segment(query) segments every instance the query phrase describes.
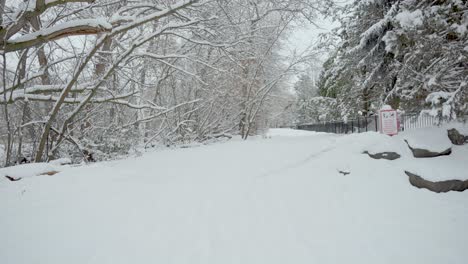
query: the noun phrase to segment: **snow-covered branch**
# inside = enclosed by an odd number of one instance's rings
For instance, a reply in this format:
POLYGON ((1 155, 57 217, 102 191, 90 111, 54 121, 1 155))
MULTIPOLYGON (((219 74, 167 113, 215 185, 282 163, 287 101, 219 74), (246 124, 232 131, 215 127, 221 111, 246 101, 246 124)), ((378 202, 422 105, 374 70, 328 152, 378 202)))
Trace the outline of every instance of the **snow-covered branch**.
POLYGON ((42 14, 47 10, 56 6, 63 5, 69 3, 92 3, 96 0, 35 0, 30 0, 26 1, 20 5, 20 8, 16 14, 13 14, 13 20, 5 22, 1 25, 0 30, 0 40, 2 41, 10 39, 10 37, 16 34, 28 24, 31 20, 35 19, 42 14))
POLYGON ((112 29, 112 25, 107 22, 103 17, 99 19, 86 19, 64 22, 58 25, 36 31, 32 33, 26 34, 8 41, 4 43, 0 41, 0 46, 3 46, 5 52, 9 52, 21 50, 51 41, 71 36, 84 35, 95 35, 104 32, 108 32, 112 29))

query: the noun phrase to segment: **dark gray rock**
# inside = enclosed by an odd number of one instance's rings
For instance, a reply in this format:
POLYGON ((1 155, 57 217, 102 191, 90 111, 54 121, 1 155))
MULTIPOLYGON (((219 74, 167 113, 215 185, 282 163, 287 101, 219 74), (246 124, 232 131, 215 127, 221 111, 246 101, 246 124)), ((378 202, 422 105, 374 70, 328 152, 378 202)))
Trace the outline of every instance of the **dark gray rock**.
POLYGON ((351 173, 352 172, 346 171, 344 171, 338 170, 339 173, 344 175, 345 176, 351 173))
POLYGON ((382 159, 391 160, 395 160, 401 157, 402 156, 395 152, 384 152, 372 154, 367 151, 364 151, 363 154, 368 154, 369 156, 370 157, 374 159, 382 159))
POLYGON ((449 139, 453 143, 451 144, 458 145, 462 145, 465 143, 466 139, 466 138, 464 135, 460 134, 458 130, 454 128, 447 130, 449 139))
POLYGON ((416 148, 412 148, 406 139, 405 141, 412 152, 414 157, 419 158, 428 158, 446 155, 450 155, 451 153, 451 147, 441 152, 434 152, 429 150, 416 148))
POLYGON ((410 172, 404 171, 409 178, 409 182, 414 186, 418 188, 424 188, 437 193, 455 191, 461 192, 468 189, 468 180, 463 181, 459 180, 450 180, 434 182, 425 179, 420 176, 410 172))

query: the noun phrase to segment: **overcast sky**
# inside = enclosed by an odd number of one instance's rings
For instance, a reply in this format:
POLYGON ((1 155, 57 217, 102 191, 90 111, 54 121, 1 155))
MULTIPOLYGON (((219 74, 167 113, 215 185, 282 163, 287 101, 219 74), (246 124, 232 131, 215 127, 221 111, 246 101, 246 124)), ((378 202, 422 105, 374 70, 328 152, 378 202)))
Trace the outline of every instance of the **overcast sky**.
POLYGON ((318 19, 315 25, 310 24, 306 26, 301 26, 296 29, 289 39, 288 48, 291 49, 295 49, 300 52, 306 49, 312 44, 317 41, 319 33, 326 33, 331 31, 331 30, 339 25, 338 23, 334 23, 328 18, 323 17, 318 19))
MULTIPOLYGON (((298 53, 302 52, 318 41, 319 34, 331 32, 332 29, 339 27, 339 22, 333 22, 331 17, 327 17, 319 16, 315 22, 315 25, 311 24, 306 25, 302 26, 298 26, 295 30, 289 37, 285 44, 285 50, 284 48, 285 55, 290 54, 295 51, 298 53)), ((308 74, 312 75, 313 78, 318 77, 323 63, 327 58, 327 54, 322 54, 314 64, 314 68, 309 70, 308 74)), ((353 2, 355 0, 333 0, 336 4, 342 7, 353 2)), ((292 86, 296 80, 297 82, 297 75, 294 79, 294 77, 289 81, 292 86)))
MULTIPOLYGON (((316 21, 316 25, 311 24, 304 26, 298 26, 294 32, 290 35, 286 42, 284 53, 286 55, 291 54, 295 51, 299 54, 305 50, 318 41, 319 34, 324 33, 328 33, 334 28, 338 27, 340 25, 337 23, 333 23, 330 18, 322 17, 316 21)), ((327 58, 326 54, 321 55, 317 61, 313 61, 309 62, 314 65, 306 72, 314 79, 318 78, 321 68, 323 61, 327 58)), ((288 80, 289 85, 288 86, 290 91, 293 92, 294 83, 298 80, 298 76, 294 76, 288 80)))
MULTIPOLYGON (((299 52, 303 51, 309 47, 312 44, 318 40, 318 35, 321 33, 326 33, 339 26, 339 22, 333 22, 331 17, 327 17, 319 16, 316 21, 315 20, 316 25, 309 24, 305 26, 299 27, 295 30, 288 40, 288 42, 286 46, 286 50, 292 51, 294 49, 299 52)), ((352 2, 354 0, 335 0, 334 2, 338 5, 342 7, 352 2)))

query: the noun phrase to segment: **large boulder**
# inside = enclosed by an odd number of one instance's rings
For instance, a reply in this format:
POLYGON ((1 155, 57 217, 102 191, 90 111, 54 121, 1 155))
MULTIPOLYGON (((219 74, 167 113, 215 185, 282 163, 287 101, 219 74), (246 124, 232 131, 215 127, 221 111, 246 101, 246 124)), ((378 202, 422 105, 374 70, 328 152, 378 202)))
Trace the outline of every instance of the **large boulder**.
POLYGON ((463 181, 461 180, 453 180, 435 181, 430 181, 425 179, 420 176, 405 170, 405 174, 409 176, 409 182, 414 186, 418 188, 424 188, 437 193, 455 191, 461 192, 468 189, 468 180, 463 181))
POLYGON ((401 157, 401 155, 395 152, 385 152, 375 153, 371 153, 367 151, 364 151, 363 154, 366 154, 370 157, 374 159, 382 159, 391 160, 395 160, 401 157))
POLYGON ((447 136, 447 130, 438 127, 415 129, 409 133, 404 133, 403 137, 412 152, 414 157, 419 158, 427 158, 448 155, 451 153, 453 144, 447 136))
POLYGON ((448 137, 452 143, 452 144, 457 145, 463 145, 466 141, 467 138, 468 140, 468 137, 465 136, 461 134, 460 133, 457 129, 453 128, 448 130, 447 129, 448 137))
POLYGON ((451 147, 441 151, 436 151, 422 148, 412 147, 408 141, 406 139, 405 141, 412 152, 414 157, 419 158, 428 158, 446 155, 450 155, 452 151, 451 147))

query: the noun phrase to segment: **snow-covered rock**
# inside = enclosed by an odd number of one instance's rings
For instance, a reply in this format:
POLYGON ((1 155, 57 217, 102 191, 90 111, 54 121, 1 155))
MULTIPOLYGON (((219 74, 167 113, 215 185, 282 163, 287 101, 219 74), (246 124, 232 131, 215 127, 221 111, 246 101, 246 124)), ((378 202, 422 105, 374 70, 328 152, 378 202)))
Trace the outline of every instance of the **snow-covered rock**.
POLYGON ((411 154, 406 145, 399 137, 394 136, 390 136, 383 134, 375 132, 365 132, 366 137, 372 137, 374 140, 373 144, 367 145, 365 150, 372 154, 380 153, 385 152, 395 152, 401 154, 411 154))
POLYGON ((457 129, 453 128, 448 130, 447 131, 448 137, 452 143, 452 144, 457 145, 462 145, 467 141, 468 137, 468 136, 462 135, 457 129))
POLYGON ((409 171, 405 171, 409 178, 410 183, 414 186, 418 188, 424 188, 437 193, 445 192, 454 191, 462 192, 468 189, 468 180, 451 180, 437 181, 433 181, 427 180, 420 176, 409 171))
POLYGON ((423 129, 418 129, 404 134, 403 137, 408 146, 413 153, 414 157, 422 158, 433 157, 450 154, 451 150, 452 144, 449 139, 445 130, 441 128, 425 128, 423 129))
POLYGON ((370 157, 374 159, 380 159, 393 160, 397 159, 401 157, 401 155, 395 152, 387 152, 373 153, 375 154, 370 153, 367 151, 365 151, 364 154, 368 154, 369 156, 370 157))
POLYGON ((451 148, 447 148, 447 149, 440 152, 432 151, 427 149, 421 148, 412 147, 410 143, 407 142, 409 147, 413 153, 414 157, 419 158, 428 158, 441 156, 446 155, 450 155, 451 151, 451 148))
POLYGON ((446 124, 442 127, 445 128, 447 130, 452 129, 454 128, 458 130, 458 132, 466 136, 468 135, 468 121, 464 122, 466 123, 458 122, 457 122, 446 124))
POLYGON ((468 148, 467 144, 462 146, 453 146, 451 154, 447 156, 441 156, 428 159, 422 159, 416 158, 405 161, 404 169, 422 177, 427 180, 438 182, 436 181, 455 180, 468 180, 468 148))
POLYGON ((16 180, 30 177, 42 175, 49 174, 53 172, 57 172, 57 167, 52 164, 46 163, 32 163, 30 164, 24 164, 10 167, 2 168, 0 170, 0 178, 4 178, 7 177, 11 180, 12 179, 16 180))

